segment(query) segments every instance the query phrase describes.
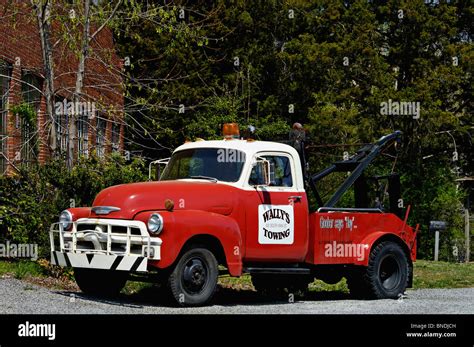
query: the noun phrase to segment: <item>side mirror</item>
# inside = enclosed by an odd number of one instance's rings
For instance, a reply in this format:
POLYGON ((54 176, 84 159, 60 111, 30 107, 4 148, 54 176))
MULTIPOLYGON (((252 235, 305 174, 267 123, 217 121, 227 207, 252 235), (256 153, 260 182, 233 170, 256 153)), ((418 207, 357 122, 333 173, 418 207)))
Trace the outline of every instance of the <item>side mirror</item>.
POLYGON ((258 157, 256 162, 254 166, 253 172, 255 172, 255 177, 252 177, 252 182, 254 185, 258 185, 269 186, 271 182, 272 175, 270 162, 264 158, 258 157))
POLYGON ((156 181, 159 181, 161 176, 162 171, 161 169, 161 165, 167 165, 170 159, 171 158, 167 158, 163 159, 157 160, 150 162, 149 167, 149 181, 153 180, 152 179, 152 166, 155 165, 156 165, 156 181))

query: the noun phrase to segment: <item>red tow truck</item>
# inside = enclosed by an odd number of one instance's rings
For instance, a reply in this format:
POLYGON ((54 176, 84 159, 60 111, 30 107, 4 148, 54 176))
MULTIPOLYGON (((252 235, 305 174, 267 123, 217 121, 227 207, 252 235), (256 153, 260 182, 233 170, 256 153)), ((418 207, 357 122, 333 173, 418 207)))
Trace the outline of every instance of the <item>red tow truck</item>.
POLYGON ((364 171, 374 159, 399 141, 401 133, 397 131, 363 147, 354 154, 313 175, 308 174, 303 140, 294 145, 240 138, 238 126, 233 123, 224 125, 224 140, 188 142, 177 148, 166 163, 159 181, 126 184, 109 187, 98 194, 91 207, 69 208, 61 213, 59 221, 50 227, 51 263, 73 268, 78 285, 83 292, 95 295, 116 295, 129 279, 158 281, 167 287, 179 306, 195 306, 209 303, 215 292, 219 275, 224 272, 234 277, 249 273, 256 290, 269 294, 304 292, 315 278, 335 284, 345 276, 352 296, 368 298, 397 298, 411 285, 416 254, 416 230, 407 224, 409 206, 404 213, 401 208, 399 176, 395 174, 366 178, 364 171), (327 201, 323 201, 318 190, 318 181, 335 172, 343 173, 344 181, 327 201), (384 194, 391 203, 386 208, 378 198, 374 205, 367 188, 370 180, 387 182, 384 194), (339 207, 338 202, 352 186, 355 203, 353 207, 339 207), (317 205, 311 213, 308 194, 312 194, 317 205))

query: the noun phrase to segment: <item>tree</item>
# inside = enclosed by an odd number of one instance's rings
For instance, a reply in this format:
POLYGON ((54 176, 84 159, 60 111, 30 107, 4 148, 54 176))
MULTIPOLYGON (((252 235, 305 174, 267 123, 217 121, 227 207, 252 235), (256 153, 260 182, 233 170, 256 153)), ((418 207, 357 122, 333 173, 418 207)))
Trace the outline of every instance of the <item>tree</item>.
POLYGON ((42 50, 43 61, 45 81, 44 95, 46 100, 46 113, 51 120, 50 133, 50 145, 53 152, 55 152, 57 147, 56 140, 56 129, 54 125, 54 97, 55 93, 54 84, 54 68, 53 55, 51 43, 51 1, 47 0, 46 1, 40 0, 31 0, 32 6, 37 19, 39 31, 42 50))
MULTIPOLYGON (((212 4, 198 1, 192 4, 178 1, 172 4, 185 11, 182 19, 177 11, 175 19, 195 30, 183 32, 179 38, 165 31, 154 31, 147 25, 128 26, 118 42, 124 55, 134 56, 136 64, 130 69, 128 96, 142 101, 140 108, 140 130, 134 133, 134 141, 141 146, 154 147, 154 141, 175 147, 187 138, 215 138, 219 136, 219 124, 229 121, 238 121, 242 127, 254 123, 261 139, 282 139, 294 121, 304 122, 312 141, 310 156, 311 171, 315 171, 353 151, 358 144, 372 142, 380 136, 398 129, 404 132, 402 151, 398 155, 395 167, 375 165, 387 173, 393 170, 402 173, 404 205, 412 204, 411 223, 422 223, 421 256, 429 256, 431 237, 427 232, 428 219, 443 218, 450 221, 450 234, 454 239, 460 226, 458 210, 464 193, 456 187, 455 177, 473 174, 472 139, 473 129, 472 100, 472 5, 467 1, 352 1, 321 0, 317 1, 274 1, 251 3, 220 0, 212 4), (382 105, 390 102, 410 102, 415 107, 410 114, 384 112, 382 105), (181 103, 185 113, 179 113, 181 103), (146 84, 135 83, 146 80, 146 84)), ((143 152, 152 157, 159 156, 154 149, 143 152)), ((322 188, 329 190, 337 181, 332 181, 322 188)))

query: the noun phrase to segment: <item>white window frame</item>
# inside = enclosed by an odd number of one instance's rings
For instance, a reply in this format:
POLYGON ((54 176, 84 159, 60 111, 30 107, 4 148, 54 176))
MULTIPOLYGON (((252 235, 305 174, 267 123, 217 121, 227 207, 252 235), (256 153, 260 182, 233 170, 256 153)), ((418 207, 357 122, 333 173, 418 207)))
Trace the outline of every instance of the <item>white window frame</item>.
POLYGON ((249 165, 244 183, 244 187, 247 189, 251 188, 254 189, 257 187, 266 191, 273 192, 277 192, 294 191, 298 190, 298 185, 296 172, 295 163, 293 156, 285 152, 269 151, 262 151, 254 154, 251 161, 252 165, 249 165), (249 184, 250 176, 253 168, 253 164, 257 161, 259 157, 264 157, 267 156, 274 156, 285 157, 289 159, 290 165, 292 181, 292 186, 288 187, 284 186, 264 186, 266 185, 254 186, 249 184))

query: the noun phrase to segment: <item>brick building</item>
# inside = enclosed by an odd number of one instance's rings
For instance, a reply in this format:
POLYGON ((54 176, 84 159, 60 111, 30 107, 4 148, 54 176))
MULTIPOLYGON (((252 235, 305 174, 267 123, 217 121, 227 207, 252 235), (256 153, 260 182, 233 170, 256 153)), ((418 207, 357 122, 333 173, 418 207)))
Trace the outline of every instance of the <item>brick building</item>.
MULTIPOLYGON (((46 112, 46 100, 44 96, 44 76, 43 62, 38 24, 28 1, 18 1, 0 0, 0 174, 12 173, 21 165, 29 165, 36 162, 42 164, 54 155, 67 156, 68 126, 71 116, 60 106, 71 104, 75 83, 78 59, 67 47, 66 40, 59 35, 61 26, 55 21, 52 26, 53 58, 54 63, 55 113, 53 117, 49 117, 46 112), (53 125, 56 131, 56 152, 53 153, 51 145, 51 129, 53 125)), ((86 63, 82 102, 85 106, 78 115, 72 119, 76 122, 75 149, 75 159, 95 151, 99 157, 104 157, 114 151, 122 152, 124 127, 123 120, 123 111, 124 103, 121 74, 122 64, 115 51, 112 33, 105 27, 92 40, 90 53, 86 63)))

